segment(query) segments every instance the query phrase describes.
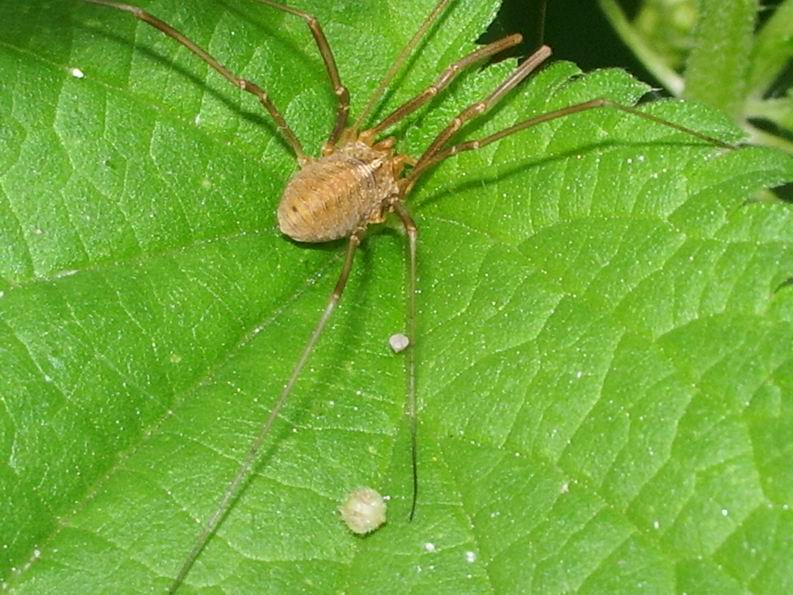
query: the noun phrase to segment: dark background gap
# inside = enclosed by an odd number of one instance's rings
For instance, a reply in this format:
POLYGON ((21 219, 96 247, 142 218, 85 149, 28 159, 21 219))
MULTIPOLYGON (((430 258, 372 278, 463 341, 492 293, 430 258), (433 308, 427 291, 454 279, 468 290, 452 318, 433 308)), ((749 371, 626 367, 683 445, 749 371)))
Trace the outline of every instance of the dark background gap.
MULTIPOLYGON (((539 0, 504 0, 495 20, 486 33, 479 39, 480 43, 492 41, 511 33, 520 32, 524 37, 524 43, 505 55, 527 56, 543 42, 550 45, 554 53, 552 59, 562 59, 572 61, 586 71, 598 68, 618 66, 626 69, 639 79, 653 83, 652 77, 621 41, 611 27, 594 0, 548 0, 544 40, 539 39, 541 4, 539 0)), ((628 14, 632 14, 640 0, 622 0, 621 5, 628 14)))

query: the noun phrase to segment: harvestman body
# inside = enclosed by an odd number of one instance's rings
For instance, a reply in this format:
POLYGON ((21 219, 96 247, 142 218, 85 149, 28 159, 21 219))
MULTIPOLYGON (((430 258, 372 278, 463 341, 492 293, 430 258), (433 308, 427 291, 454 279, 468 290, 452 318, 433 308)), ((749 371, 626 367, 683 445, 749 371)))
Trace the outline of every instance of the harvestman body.
POLYGON ((213 57, 168 24, 137 7, 105 0, 86 0, 130 13, 186 47, 235 86, 255 96, 274 120, 279 131, 296 156, 300 168, 287 184, 278 207, 278 225, 284 234, 300 242, 322 242, 348 237, 347 250, 340 275, 323 313, 305 346, 286 384, 250 447, 235 476, 227 486, 213 514, 207 521, 171 586, 171 592, 178 589, 198 556, 222 521, 256 463, 265 440, 338 302, 348 279, 355 253, 368 226, 383 221, 389 213, 396 213, 406 230, 408 259, 406 354, 407 397, 406 414, 410 422, 412 442, 413 491, 410 518, 415 514, 418 489, 416 454, 415 314, 417 229, 403 202, 421 175, 443 160, 463 151, 476 150, 510 135, 541 123, 592 109, 609 107, 685 133, 710 144, 730 149, 735 147, 715 138, 607 99, 596 99, 539 115, 482 138, 450 145, 455 134, 467 123, 483 115, 550 56, 550 47, 543 45, 522 63, 485 98, 465 108, 442 130, 418 159, 398 154, 393 136, 377 140, 383 132, 424 105, 446 88, 461 71, 519 44, 523 39, 518 33, 488 44, 465 56, 444 70, 432 85, 400 106, 375 126, 361 130, 361 126, 381 98, 388 85, 424 35, 452 0, 440 0, 399 55, 352 126, 348 126, 349 94, 341 81, 332 51, 317 20, 303 11, 269 0, 254 0, 304 19, 314 37, 338 102, 335 124, 319 158, 309 157, 276 106, 259 86, 234 74, 213 57))

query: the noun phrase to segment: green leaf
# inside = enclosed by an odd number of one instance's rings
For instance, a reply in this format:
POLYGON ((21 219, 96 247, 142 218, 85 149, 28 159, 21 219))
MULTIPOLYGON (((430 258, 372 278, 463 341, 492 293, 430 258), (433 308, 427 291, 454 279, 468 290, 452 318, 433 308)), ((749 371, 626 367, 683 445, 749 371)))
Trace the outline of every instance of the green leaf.
MULTIPOLYGON (((791 207, 749 200, 758 191, 793 179, 793 161, 780 153, 751 147, 731 152, 625 114, 599 110, 559 120, 443 163, 419 184, 408 202, 419 226, 419 509, 409 523, 410 466, 401 357, 389 352, 387 338, 404 327, 404 239, 395 224, 373 229, 360 254, 342 304, 269 440, 256 474, 187 577, 186 592, 327 592, 790 591, 793 521, 793 364, 791 207), (348 491, 367 484, 390 496, 388 525, 364 539, 351 535, 335 512, 348 491)), ((0 503, 0 574, 4 585, 22 593, 141 592, 166 589, 277 395, 323 306, 340 267, 341 244, 305 248, 280 236, 274 214, 280 192, 295 169, 294 159, 254 100, 236 90, 179 46, 125 14, 89 4, 31 1, 0 6, 0 257, 0 503)), ((258 4, 158 0, 149 7, 237 71, 265 87, 308 149, 315 154, 332 125, 334 101, 319 57, 304 22, 258 4)), ((434 1, 335 3, 307 0, 295 4, 317 15, 328 36, 357 111, 434 1)), ((571 64, 558 63, 544 70, 464 135, 473 139, 539 113, 602 95, 632 104, 647 88, 614 69, 581 77, 571 64)), ((460 0, 453 6, 380 108, 380 115, 414 94, 473 46, 497 10, 497 1, 460 0)), ((400 149, 414 155, 466 104, 481 97, 515 66, 510 61, 467 73, 446 95, 399 128, 400 149)), ((737 134, 721 115, 679 101, 646 106, 657 115, 731 141, 737 134)))
POLYGON ((662 84, 664 88, 675 96, 680 96, 685 86, 684 78, 676 71, 684 61, 686 51, 690 49, 693 36, 692 30, 695 13, 692 0, 688 2, 677 2, 673 0, 649 0, 641 4, 632 22, 623 10, 618 0, 598 0, 598 5, 611 26, 623 42, 635 55, 651 75, 662 84))
POLYGON ((748 89, 748 81, 753 40, 755 17, 758 7, 758 0, 736 0, 726 3, 719 0, 698 0, 700 14, 697 27, 696 44, 687 58, 685 97, 700 101, 723 110, 734 118, 739 117, 748 89))
POLYGON ((758 95, 767 93, 769 89, 784 70, 793 58, 793 0, 785 0, 778 7, 758 33, 752 57, 752 67, 750 81, 751 88, 758 90, 758 95))
POLYGON ((737 0, 725 3, 718 0, 642 0, 631 21, 622 9, 619 0, 598 0, 601 9, 615 31, 651 74, 673 95, 699 101, 728 113, 736 123, 744 129, 752 142, 793 152, 789 138, 793 125, 793 91, 784 73, 793 53, 793 1, 785 0, 766 7, 753 0, 737 0))
MULTIPOLYGON (((786 89, 781 88, 785 81, 784 73, 793 59, 793 0, 787 0, 780 5, 758 33, 753 53, 750 81, 753 99, 750 111, 747 115, 756 119, 764 119, 787 131, 793 130, 793 88, 788 84, 786 89)), ((764 132, 759 137, 772 146, 778 146, 790 151, 793 146, 780 135, 774 136, 764 132)))

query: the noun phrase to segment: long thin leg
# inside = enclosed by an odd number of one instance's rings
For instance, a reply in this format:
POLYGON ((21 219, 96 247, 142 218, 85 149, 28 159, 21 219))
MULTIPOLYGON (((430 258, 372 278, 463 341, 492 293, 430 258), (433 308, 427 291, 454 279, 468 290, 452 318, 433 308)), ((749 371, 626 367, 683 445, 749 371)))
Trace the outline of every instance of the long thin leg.
POLYGON ((537 42, 540 44, 544 44, 545 40, 545 27, 547 8, 547 0, 542 0, 540 3, 539 12, 539 16, 537 32, 537 42))
POLYGON ((401 51, 392 65, 375 90, 368 99, 363 110, 354 123, 353 129, 358 130, 369 115, 387 88, 393 78, 413 51, 416 46, 424 36, 432 24, 443 11, 450 0, 440 0, 433 10, 425 19, 417 31, 401 51))
POLYGON ((437 151, 433 156, 417 166, 406 179, 406 187, 410 188, 421 174, 434 165, 447 158, 465 151, 476 150, 511 135, 542 123, 565 117, 590 110, 604 108, 612 108, 642 119, 679 131, 718 147, 735 150, 736 146, 725 142, 717 138, 642 111, 634 107, 628 106, 603 98, 599 98, 556 110, 530 118, 500 131, 484 137, 460 143, 437 151))
POLYGON ((328 140, 329 145, 335 144, 346 125, 350 107, 349 102, 349 93, 347 89, 342 83, 332 50, 318 21, 313 15, 305 12, 271 0, 254 0, 260 3, 302 18, 308 26, 317 45, 338 102, 337 114, 334 127, 328 140))
POLYGON ((470 105, 457 115, 447 127, 439 133, 419 159, 417 163, 417 168, 421 167, 423 163, 431 159, 454 134, 467 123, 487 112, 511 90, 523 80, 551 55, 551 49, 547 46, 543 45, 530 56, 484 99, 470 105))
POLYGON ((408 348, 405 354, 406 358, 405 363, 407 387, 406 414, 409 420, 411 436, 411 454, 413 487, 410 520, 414 518, 417 503, 418 491, 417 452, 417 421, 416 360, 415 356, 416 342, 416 287, 417 267, 416 263, 417 247, 417 228, 407 209, 398 201, 394 206, 394 210, 400 218, 407 234, 408 262, 408 276, 406 290, 407 297, 406 330, 408 341, 408 348))
POLYGON ((225 517, 252 472, 259 457, 261 450, 273 424, 287 400, 301 372, 314 349, 324 329, 340 299, 349 277, 355 253, 360 241, 358 235, 352 235, 349 240, 344 262, 340 275, 322 314, 293 369, 285 386, 251 444, 233 479, 229 482, 213 513, 208 519, 188 555, 183 562, 177 575, 169 589, 169 593, 174 593, 180 586, 196 560, 225 517))
POLYGON ((444 70, 433 84, 429 86, 420 93, 397 108, 389 115, 374 127, 363 132, 362 137, 374 138, 406 116, 412 113, 441 92, 466 68, 480 61, 495 55, 509 48, 521 43, 523 37, 519 34, 514 34, 491 43, 467 55, 444 70))
POLYGON ((255 96, 269 113, 275 122, 278 129, 295 154, 298 161, 302 166, 308 160, 299 141, 280 112, 264 90, 254 83, 245 79, 240 78, 207 52, 178 31, 163 21, 136 6, 104 0, 85 0, 88 2, 112 8, 132 14, 136 18, 155 28, 187 48, 235 86, 255 96))

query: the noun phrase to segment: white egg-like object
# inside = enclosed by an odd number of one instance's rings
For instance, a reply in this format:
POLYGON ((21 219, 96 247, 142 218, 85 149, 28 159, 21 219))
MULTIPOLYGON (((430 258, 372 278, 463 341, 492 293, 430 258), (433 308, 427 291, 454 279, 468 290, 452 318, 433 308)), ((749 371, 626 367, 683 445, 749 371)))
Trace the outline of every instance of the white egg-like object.
POLYGON ((365 535, 377 529, 386 522, 386 503, 382 496, 372 488, 364 487, 352 491, 339 509, 342 519, 352 532, 359 535, 365 535))

